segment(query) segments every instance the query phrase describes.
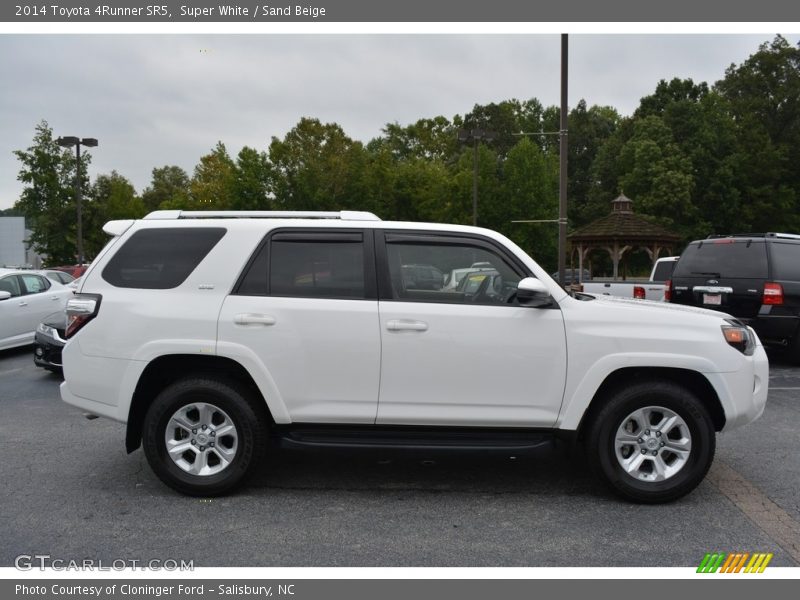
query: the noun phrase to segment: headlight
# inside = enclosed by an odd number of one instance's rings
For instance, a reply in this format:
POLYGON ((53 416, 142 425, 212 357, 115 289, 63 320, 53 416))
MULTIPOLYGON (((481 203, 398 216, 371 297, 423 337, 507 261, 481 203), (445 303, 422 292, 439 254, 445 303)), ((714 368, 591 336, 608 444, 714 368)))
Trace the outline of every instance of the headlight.
POLYGON ((755 339, 748 327, 735 320, 726 320, 729 324, 720 326, 724 337, 727 343, 749 357, 755 350, 755 339))
POLYGON ((41 323, 37 326, 36 331, 44 335, 51 337, 55 337, 55 329, 43 323, 41 323))

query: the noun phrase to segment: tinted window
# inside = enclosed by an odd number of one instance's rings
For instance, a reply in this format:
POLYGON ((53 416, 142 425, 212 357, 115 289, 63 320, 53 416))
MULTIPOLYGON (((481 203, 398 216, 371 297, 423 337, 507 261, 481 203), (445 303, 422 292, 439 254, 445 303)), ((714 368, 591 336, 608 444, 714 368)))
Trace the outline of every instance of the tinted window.
POLYGON ((365 298, 365 274, 364 247, 361 233, 332 234, 328 233, 315 238, 314 234, 275 234, 270 242, 269 275, 269 294, 279 296, 327 298, 365 298))
POLYGON ((773 267, 773 278, 780 280, 800 281, 800 244, 775 242, 771 244, 770 249, 773 267))
POLYGON ((227 230, 223 228, 160 228, 141 230, 133 234, 112 258, 104 269, 102 276, 109 283, 117 287, 148 289, 168 289, 177 287, 185 280, 223 236, 227 230))
POLYGON ((393 297, 401 300, 433 302, 493 304, 506 304, 513 294, 522 275, 510 266, 500 255, 482 247, 463 243, 391 242, 386 244, 393 297))
POLYGON ((28 274, 24 274, 19 276, 22 281, 26 294, 34 294, 46 291, 51 285, 47 279, 38 275, 28 274))
POLYGON ((725 239, 711 240, 690 244, 683 253, 674 271, 674 277, 716 277, 729 279, 742 278, 767 279, 767 259, 764 241, 742 240, 725 239))
POLYGON ((13 276, 7 276, 1 279, 0 280, 0 291, 5 291, 11 293, 12 297, 20 296, 20 289, 18 280, 17 276, 11 275, 13 276))
POLYGON ((268 256, 268 247, 265 243, 258 252, 250 264, 240 283, 236 292, 238 295, 261 296, 268 294, 267 276, 268 256))
POLYGON ((653 274, 653 282, 664 282, 670 278, 678 261, 671 260, 658 263, 653 274))

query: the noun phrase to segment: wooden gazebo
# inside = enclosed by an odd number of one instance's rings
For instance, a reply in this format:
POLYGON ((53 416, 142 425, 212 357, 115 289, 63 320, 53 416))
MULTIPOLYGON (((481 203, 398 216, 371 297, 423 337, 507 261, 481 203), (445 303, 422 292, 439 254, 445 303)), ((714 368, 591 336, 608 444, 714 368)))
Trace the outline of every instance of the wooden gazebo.
POLYGON ((573 264, 576 253, 581 274, 589 252, 596 249, 602 249, 608 252, 613 264, 613 275, 615 279, 619 277, 619 267, 621 262, 625 264, 626 253, 640 248, 645 250, 654 265, 662 250, 671 255, 674 246, 682 237, 673 233, 644 217, 633 213, 632 207, 633 201, 622 194, 611 202, 612 213, 578 229, 567 236, 573 264))

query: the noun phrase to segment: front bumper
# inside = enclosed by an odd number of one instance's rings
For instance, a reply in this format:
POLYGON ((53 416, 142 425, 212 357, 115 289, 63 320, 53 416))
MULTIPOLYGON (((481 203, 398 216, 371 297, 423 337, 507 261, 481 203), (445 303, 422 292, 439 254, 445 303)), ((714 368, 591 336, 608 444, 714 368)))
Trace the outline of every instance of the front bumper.
POLYGON ((757 419, 763 414, 768 394, 769 378, 769 362, 763 346, 759 343, 753 355, 747 358, 744 366, 735 372, 727 373, 712 373, 706 374, 709 379, 717 390, 721 399, 725 413, 726 421, 723 431, 727 432, 747 424, 757 419))
POLYGON ((36 332, 34 340, 34 363, 40 367, 51 370, 58 370, 62 369, 62 350, 64 345, 64 341, 36 332))

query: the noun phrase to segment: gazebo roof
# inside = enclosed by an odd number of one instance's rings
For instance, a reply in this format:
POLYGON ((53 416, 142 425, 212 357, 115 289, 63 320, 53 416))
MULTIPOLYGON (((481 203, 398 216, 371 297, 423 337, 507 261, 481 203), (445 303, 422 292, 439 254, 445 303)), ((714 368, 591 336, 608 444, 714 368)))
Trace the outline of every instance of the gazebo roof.
POLYGON ((681 240, 680 236, 653 222, 646 217, 632 213, 632 201, 622 194, 612 202, 613 212, 605 217, 600 218, 568 235, 568 240, 572 242, 636 242, 671 243, 681 240))

